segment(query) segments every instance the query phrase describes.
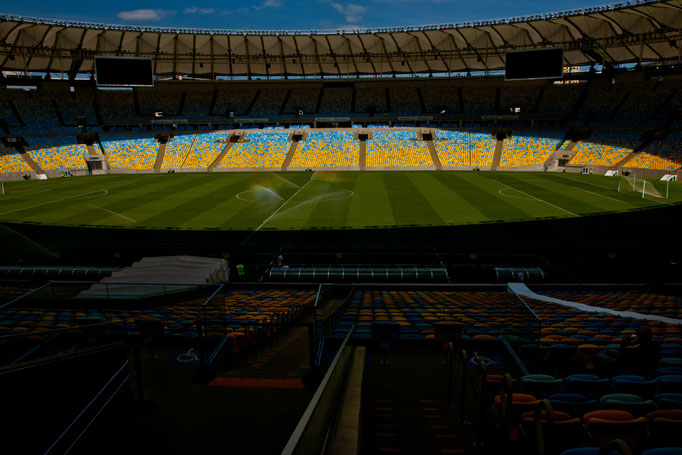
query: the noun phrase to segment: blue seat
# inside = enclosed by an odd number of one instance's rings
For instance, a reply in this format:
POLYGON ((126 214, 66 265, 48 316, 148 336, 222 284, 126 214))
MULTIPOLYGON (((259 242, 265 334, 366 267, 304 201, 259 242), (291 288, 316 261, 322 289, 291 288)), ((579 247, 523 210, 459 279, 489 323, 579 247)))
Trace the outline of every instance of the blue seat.
POLYGON ((614 390, 613 386, 610 380, 605 378, 599 378, 598 376, 589 374, 575 374, 566 377, 564 381, 567 392, 572 393, 579 393, 587 396, 596 399, 605 394, 612 393, 614 390))
MULTIPOLYGON (((575 448, 564 451, 559 455, 599 455, 600 451, 600 447, 581 447, 579 448, 575 448)), ((620 452, 616 451, 613 451, 606 455, 620 455, 620 452)), ((670 455, 676 455, 675 453, 670 455)))
POLYGON ((682 375, 664 375, 656 378, 656 393, 682 393, 682 375))
POLYGON ((661 393, 654 396, 654 401, 656 402, 660 409, 682 409, 682 393, 661 393))
POLYGON ((664 368, 659 368, 655 371, 657 376, 672 375, 682 375, 682 368, 680 367, 662 367, 664 368))
POLYGON ((656 448, 647 450, 642 453, 642 455, 682 455, 682 447, 665 447, 663 448, 656 448))
POLYGON ((569 393, 562 393, 549 396, 548 398, 555 410, 566 412, 573 415, 582 415, 585 413, 596 409, 597 405, 597 401, 581 394, 569 393))
POLYGON ((621 375, 619 376, 614 376, 611 380, 617 392, 622 393, 626 393, 638 395, 642 397, 650 397, 654 395, 656 387, 656 382, 648 380, 644 376, 630 375, 621 375))

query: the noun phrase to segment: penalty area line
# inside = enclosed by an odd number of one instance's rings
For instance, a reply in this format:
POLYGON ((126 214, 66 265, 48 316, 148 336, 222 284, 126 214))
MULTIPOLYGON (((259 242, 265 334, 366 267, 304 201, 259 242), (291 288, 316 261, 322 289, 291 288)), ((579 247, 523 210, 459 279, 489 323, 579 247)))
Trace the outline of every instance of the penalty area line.
POLYGON ((579 216, 573 212, 551 203, 535 196, 524 192, 513 187, 500 182, 494 179, 490 179, 493 181, 501 185, 514 190, 529 197, 558 209, 570 214, 575 217, 579 216))
POLYGON ((570 185, 571 186, 575 189, 595 195, 625 204, 629 204, 629 202, 624 201, 594 192, 570 185))

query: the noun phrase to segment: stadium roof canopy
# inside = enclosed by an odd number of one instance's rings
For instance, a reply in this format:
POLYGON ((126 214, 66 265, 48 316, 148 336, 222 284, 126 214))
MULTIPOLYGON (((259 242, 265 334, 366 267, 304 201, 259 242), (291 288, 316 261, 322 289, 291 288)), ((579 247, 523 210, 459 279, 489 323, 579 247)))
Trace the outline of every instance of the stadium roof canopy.
POLYGON ((109 25, 0 15, 0 69, 6 71, 45 72, 63 72, 73 76, 93 71, 93 58, 98 55, 111 56, 151 57, 156 75, 184 75, 211 78, 222 76, 282 77, 429 74, 503 70, 506 51, 556 47, 563 47, 566 66, 579 66, 656 62, 662 64, 680 61, 682 50, 682 0, 640 0, 569 11, 493 20, 423 26, 348 30, 304 31, 258 31, 187 29, 109 25))

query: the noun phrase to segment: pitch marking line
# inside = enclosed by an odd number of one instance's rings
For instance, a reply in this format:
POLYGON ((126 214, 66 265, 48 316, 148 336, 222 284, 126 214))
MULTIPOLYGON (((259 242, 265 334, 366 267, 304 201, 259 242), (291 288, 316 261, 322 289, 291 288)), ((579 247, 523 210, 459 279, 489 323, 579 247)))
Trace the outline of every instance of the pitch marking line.
POLYGON ((502 183, 494 179, 490 179, 501 185, 514 190, 520 193, 551 206, 558 209, 570 214, 576 217, 580 216, 568 210, 551 203, 542 199, 532 195, 524 192, 508 185, 502 183))
POLYGON ((273 213, 254 230, 254 234, 256 232, 262 227, 271 219, 289 202, 302 190, 310 183, 313 181, 312 178, 302 186, 289 198, 282 203, 273 213))
POLYGON ((600 194, 581 188, 577 187, 571 185, 573 188, 582 191, 598 196, 622 203, 627 204, 629 204, 629 202, 624 201, 600 194))
POLYGON ((291 197, 286 200, 266 219, 253 231, 249 235, 240 245, 243 245, 261 228, 271 219, 290 201, 302 190, 310 183, 313 181, 311 176, 311 179, 298 189, 291 197))
POLYGON ((5 197, 0 198, 0 200, 4 201, 8 200, 15 199, 32 195, 46 192, 54 190, 51 188, 48 189, 46 189, 39 191, 28 193, 20 194, 15 196, 5 197))
POLYGON ((77 198, 104 191, 107 191, 108 195, 108 190, 120 187, 129 185, 136 182, 131 182, 113 187, 104 188, 64 198, 33 205, 5 212, 0 213, 0 216, 25 210, 49 204, 63 201, 77 198))
POLYGON ((522 197, 506 194, 508 193, 504 192, 510 189, 517 191, 512 188, 503 188, 499 190, 498 193, 499 194, 506 197, 519 199, 522 200, 533 200, 532 198, 526 197, 522 197))
MULTIPOLYGON (((604 190, 610 191, 609 189, 586 181, 582 181, 581 183, 592 186, 599 189, 604 190)), ((613 198, 603 195, 596 193, 592 193, 594 194, 609 198, 623 203, 630 204, 630 202, 617 199, 613 198)), ((563 177, 559 177, 562 179, 566 181, 567 182, 573 182, 574 180, 570 178, 563 177)), ((581 188, 576 187, 567 183, 566 184, 566 185, 583 191, 588 191, 581 188)))
POLYGON ((119 213, 106 208, 97 206, 93 204, 87 204, 87 205, 97 209, 102 210, 111 214, 125 219, 130 221, 134 223, 138 223, 136 222, 138 221, 131 218, 119 213))

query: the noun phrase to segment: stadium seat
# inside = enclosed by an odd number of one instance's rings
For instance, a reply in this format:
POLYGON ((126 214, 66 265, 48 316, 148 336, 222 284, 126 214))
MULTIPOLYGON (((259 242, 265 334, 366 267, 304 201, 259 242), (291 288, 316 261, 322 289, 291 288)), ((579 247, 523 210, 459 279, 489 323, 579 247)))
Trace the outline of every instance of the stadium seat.
POLYGON ((546 397, 555 393, 562 391, 563 387, 563 380, 549 375, 539 374, 534 374, 532 375, 526 375, 521 377, 519 382, 522 390, 525 392, 532 394, 539 397, 546 397))
POLYGON ((608 379, 602 378, 589 374, 576 374, 567 376, 564 380, 567 392, 582 394, 590 397, 594 399, 598 399, 603 395, 613 392, 613 387, 611 381, 608 379))
POLYGON ((566 412, 572 415, 581 416, 586 413, 595 410, 597 407, 597 401, 581 394, 569 393, 561 393, 559 394, 550 395, 548 398, 556 410, 566 412))
POLYGON ((642 376, 634 375, 619 375, 611 378, 612 381, 617 392, 622 393, 634 394, 643 397, 652 397, 655 391, 656 383, 657 382, 648 380, 642 376))
POLYGON ((650 433, 649 440, 651 444, 660 447, 673 446, 679 444, 680 439, 680 435, 682 431, 682 409, 672 409, 668 410, 661 410, 650 412, 646 416, 650 433))
POLYGON ((656 405, 652 400, 644 400, 637 395, 624 393, 602 395, 599 401, 599 407, 602 409, 613 409, 626 411, 636 416, 641 416, 658 409, 656 405))
POLYGON ((645 442, 647 435, 647 422, 645 417, 634 418, 629 412, 617 410, 599 410, 586 413, 583 418, 587 429, 591 436, 593 442, 597 445, 601 446, 614 439, 620 439, 624 441, 634 450, 638 450, 645 442))

